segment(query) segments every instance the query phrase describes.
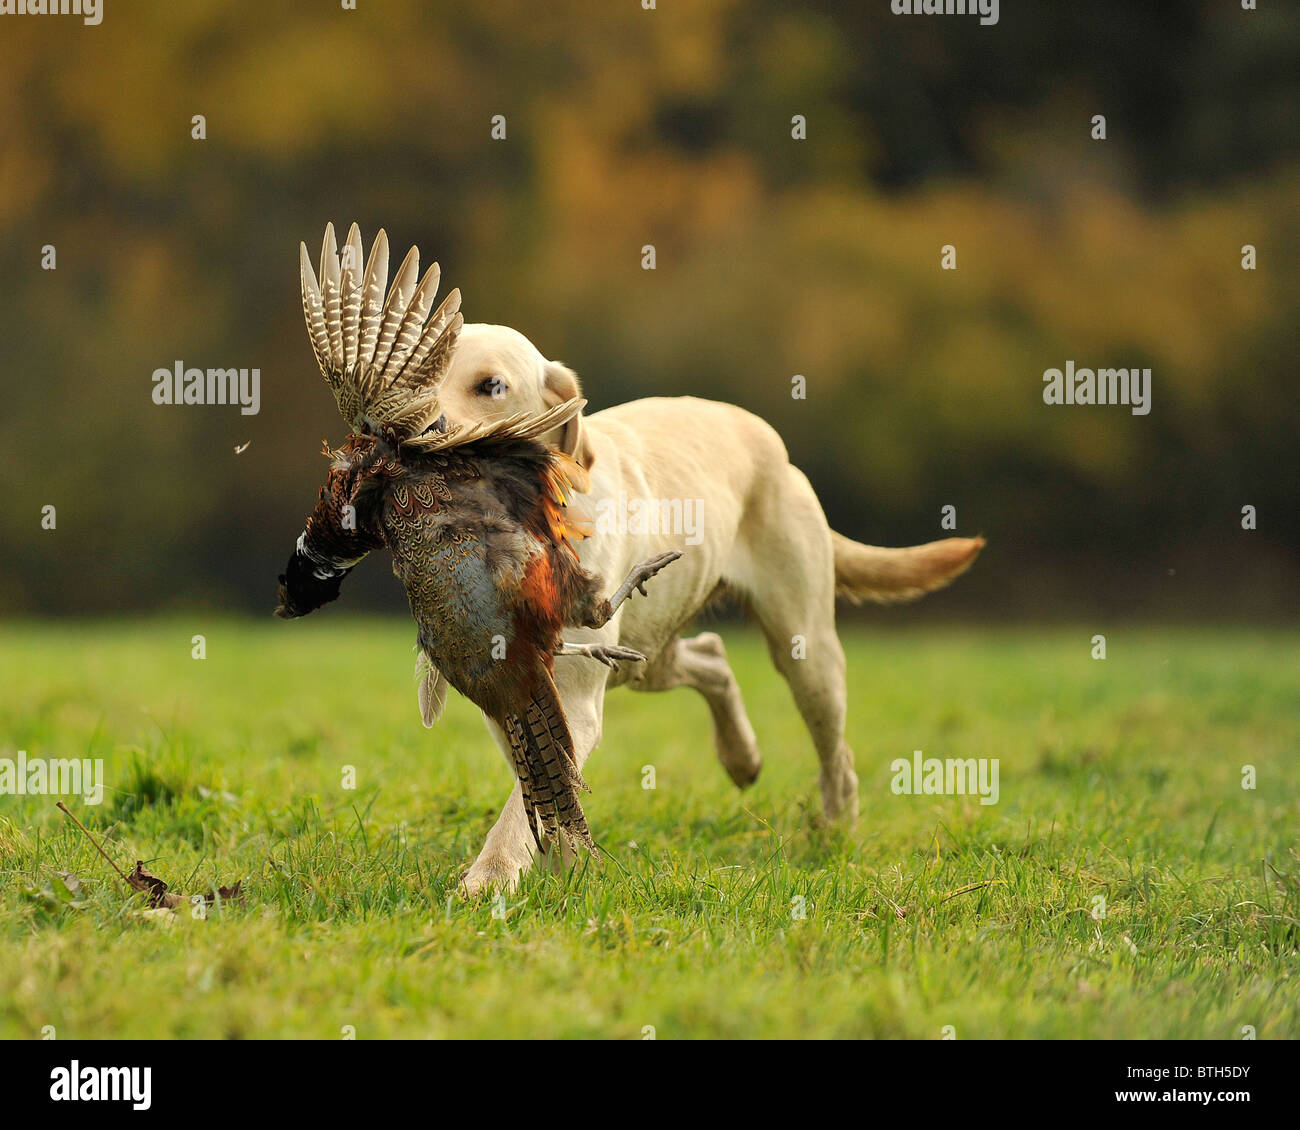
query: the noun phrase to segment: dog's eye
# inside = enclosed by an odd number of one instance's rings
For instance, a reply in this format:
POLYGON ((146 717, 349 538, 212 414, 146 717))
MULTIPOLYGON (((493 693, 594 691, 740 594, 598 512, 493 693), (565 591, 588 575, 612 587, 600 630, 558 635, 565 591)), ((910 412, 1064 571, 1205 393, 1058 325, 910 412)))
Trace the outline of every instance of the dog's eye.
POLYGON ((504 396, 509 389, 506 383, 500 376, 492 376, 482 381, 476 388, 476 392, 481 395, 490 396, 498 398, 504 396))

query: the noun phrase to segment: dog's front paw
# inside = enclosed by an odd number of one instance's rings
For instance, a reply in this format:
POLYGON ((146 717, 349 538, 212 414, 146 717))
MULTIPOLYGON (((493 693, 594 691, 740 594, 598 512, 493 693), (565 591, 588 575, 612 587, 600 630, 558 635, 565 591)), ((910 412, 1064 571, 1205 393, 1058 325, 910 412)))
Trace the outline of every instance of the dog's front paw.
POLYGON ((480 857, 461 878, 457 891, 463 899, 469 900, 501 892, 512 893, 517 887, 525 866, 514 863, 504 857, 480 857))

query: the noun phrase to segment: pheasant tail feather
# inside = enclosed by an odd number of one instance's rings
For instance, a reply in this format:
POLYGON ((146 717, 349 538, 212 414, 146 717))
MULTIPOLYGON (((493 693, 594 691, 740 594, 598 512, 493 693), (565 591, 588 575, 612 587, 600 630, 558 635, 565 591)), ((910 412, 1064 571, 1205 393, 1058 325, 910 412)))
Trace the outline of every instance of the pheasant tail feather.
POLYGON ((578 770, 570 731, 552 678, 546 673, 521 713, 508 715, 503 725, 509 742, 525 808, 534 836, 539 823, 543 834, 555 842, 564 836, 594 852, 595 848, 578 795, 579 791, 590 791, 578 770))

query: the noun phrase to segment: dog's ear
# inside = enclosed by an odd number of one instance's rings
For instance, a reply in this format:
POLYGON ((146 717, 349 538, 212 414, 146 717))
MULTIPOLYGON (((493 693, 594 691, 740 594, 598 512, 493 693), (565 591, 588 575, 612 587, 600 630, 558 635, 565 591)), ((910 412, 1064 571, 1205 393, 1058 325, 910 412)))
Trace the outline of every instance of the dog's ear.
MULTIPOLYGON (((549 408, 580 396, 581 388, 576 374, 566 366, 558 362, 548 360, 543 367, 543 398, 549 408)), ((580 412, 562 426, 558 446, 560 450, 571 457, 585 470, 589 470, 594 459, 583 431, 582 415, 580 412)))

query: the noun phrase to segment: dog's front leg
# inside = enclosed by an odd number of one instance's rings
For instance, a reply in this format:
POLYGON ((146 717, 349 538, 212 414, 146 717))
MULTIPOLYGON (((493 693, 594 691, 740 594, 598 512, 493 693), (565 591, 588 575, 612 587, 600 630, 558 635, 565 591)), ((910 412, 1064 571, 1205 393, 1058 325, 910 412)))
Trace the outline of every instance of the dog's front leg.
MULTIPOLYGON (((461 892, 470 897, 494 890, 513 890, 521 878, 533 865, 537 852, 524 809, 519 785, 517 780, 498 819, 491 830, 478 857, 461 880, 461 892)), ((572 736, 578 767, 582 767, 600 740, 605 686, 609 668, 598 662, 570 662, 556 665, 555 678, 572 736)), ((557 869, 573 860, 572 850, 565 844, 558 853, 554 845, 548 845, 547 855, 557 869)), ((489 721, 489 728, 508 763, 513 765, 508 742, 499 727, 489 721)))
POLYGON ((472 897, 499 890, 513 891, 524 873, 531 867, 536 848, 527 826, 527 818, 522 801, 520 784, 516 781, 499 818, 489 833, 478 857, 461 879, 460 888, 463 896, 472 897))

